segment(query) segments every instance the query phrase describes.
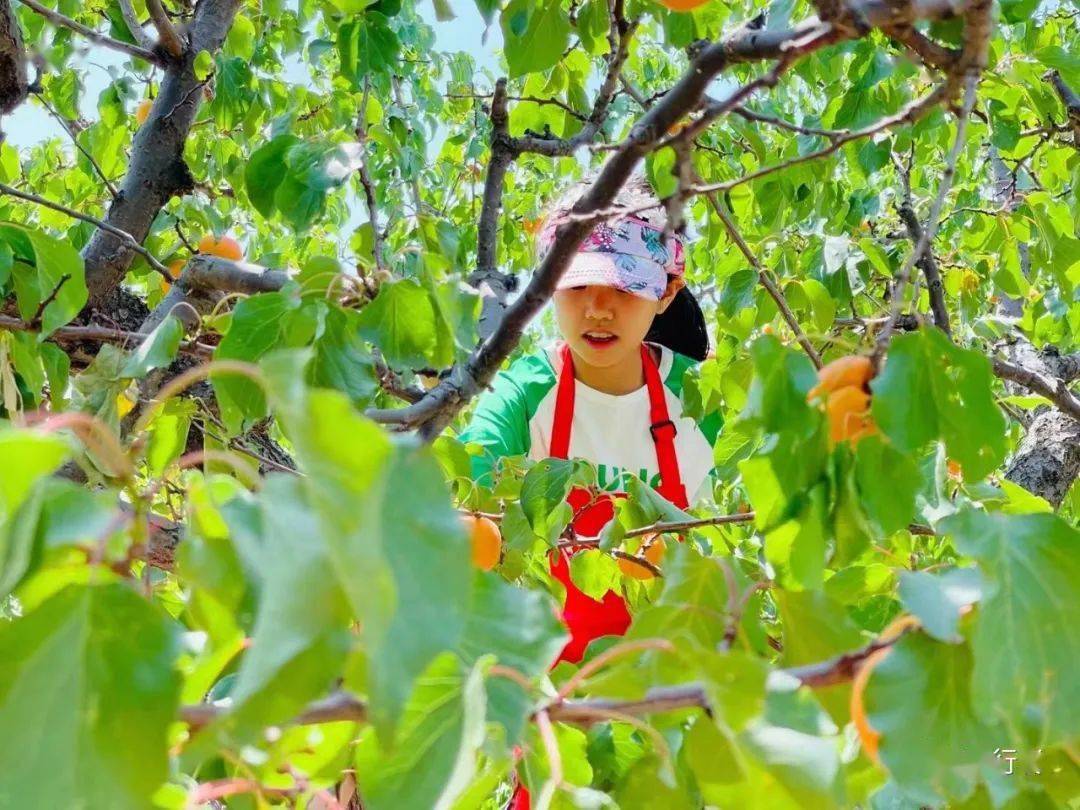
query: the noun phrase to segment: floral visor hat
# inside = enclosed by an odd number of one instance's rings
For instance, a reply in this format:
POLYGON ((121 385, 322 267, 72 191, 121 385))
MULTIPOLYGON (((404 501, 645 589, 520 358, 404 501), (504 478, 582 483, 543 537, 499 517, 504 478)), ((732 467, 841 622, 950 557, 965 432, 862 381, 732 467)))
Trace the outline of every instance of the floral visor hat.
MULTIPOLYGON (((682 276, 685 270, 684 248, 682 239, 676 235, 665 241, 663 225, 649 221, 648 216, 628 215, 613 222, 600 222, 581 245, 556 287, 560 289, 591 285, 610 286, 650 300, 660 300, 666 289, 669 275, 682 276)), ((538 245, 541 256, 546 255, 554 240, 556 227, 565 220, 567 211, 559 210, 548 218, 538 236, 538 245)))

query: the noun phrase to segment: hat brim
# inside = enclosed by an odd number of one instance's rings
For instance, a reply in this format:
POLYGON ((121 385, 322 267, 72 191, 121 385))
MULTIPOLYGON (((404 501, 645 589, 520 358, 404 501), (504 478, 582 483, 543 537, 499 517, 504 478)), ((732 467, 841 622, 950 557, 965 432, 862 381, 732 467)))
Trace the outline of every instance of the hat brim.
POLYGON ((655 302, 662 298, 667 286, 667 273, 660 264, 627 254, 586 252, 576 254, 562 277, 556 285, 557 290, 590 285, 609 286, 655 302))

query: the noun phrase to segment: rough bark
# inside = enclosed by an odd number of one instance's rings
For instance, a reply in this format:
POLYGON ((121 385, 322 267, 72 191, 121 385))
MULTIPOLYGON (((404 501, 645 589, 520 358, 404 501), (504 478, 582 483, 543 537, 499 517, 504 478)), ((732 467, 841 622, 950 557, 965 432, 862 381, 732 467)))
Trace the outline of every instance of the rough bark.
POLYGON ((20 28, 10 4, 9 0, 0 0, 0 113, 9 113, 25 100, 28 90, 27 61, 20 28))
MULTIPOLYGON (((1036 414, 1006 471, 1006 479, 1043 498, 1055 507, 1059 506, 1080 472, 1080 422, 1058 409, 1045 409, 1036 414)), ((1025 335, 1016 331, 1002 353, 1011 363, 1041 374, 1069 382, 1080 376, 1080 355, 1059 356, 1056 351, 1038 352, 1025 335)), ((1008 170, 992 146, 991 161, 994 196, 999 205, 1007 203, 1010 210, 1022 202, 1022 197, 1014 193, 1008 170)), ((1017 319, 1022 313, 1022 302, 1003 296, 998 308, 1001 315, 1017 319)), ((1021 267, 1026 277, 1030 269, 1028 245, 1024 242, 1020 245, 1021 267)))
MULTIPOLYGON (((204 83, 195 77, 193 66, 197 54, 203 49, 214 54, 220 49, 240 4, 239 0, 201 0, 190 28, 190 46, 176 62, 168 67, 148 119, 135 136, 130 165, 106 217, 106 222, 127 232, 142 243, 161 208, 174 196, 193 189, 193 179, 182 157, 185 142, 201 100, 204 83)), ((132 262, 133 252, 114 235, 97 230, 83 251, 89 296, 88 307, 101 309, 109 293, 119 285, 132 262)))

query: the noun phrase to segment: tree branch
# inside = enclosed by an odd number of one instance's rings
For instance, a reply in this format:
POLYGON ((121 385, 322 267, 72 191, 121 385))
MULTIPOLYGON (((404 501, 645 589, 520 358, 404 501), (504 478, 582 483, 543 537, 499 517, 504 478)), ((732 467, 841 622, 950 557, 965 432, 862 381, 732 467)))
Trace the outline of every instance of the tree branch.
POLYGON ((1053 402, 1061 411, 1070 415, 1075 419, 1080 420, 1080 398, 1073 394, 1062 379, 1049 377, 998 358, 992 360, 994 374, 999 377, 1019 384, 1053 402))
POLYGON ((159 40, 166 51, 175 59, 181 58, 184 51, 184 45, 178 33, 172 24, 163 7, 160 0, 146 0, 146 8, 159 35, 159 40))
POLYGON ((156 44, 152 37, 147 34, 140 23, 132 5, 132 0, 119 0, 119 4, 122 16, 132 36, 136 41, 139 46, 147 50, 152 50, 156 44))
POLYGON ((57 26, 67 28, 76 32, 96 43, 144 60, 152 64, 162 66, 162 60, 153 51, 121 41, 100 33, 57 12, 44 6, 35 0, 19 0, 25 5, 57 26))
MULTIPOLYGON (((673 686, 653 687, 641 698, 633 700, 615 700, 599 698, 583 700, 558 700, 537 710, 545 712, 552 721, 587 726, 619 714, 632 717, 696 707, 711 713, 711 706, 704 686, 696 682, 673 686)), ((818 663, 778 670, 811 688, 820 688, 850 681, 863 661, 878 650, 890 647, 903 636, 903 632, 888 638, 880 638, 861 648, 818 663)), ((367 704, 344 692, 337 692, 324 699, 312 703, 293 722, 296 726, 345 720, 367 722, 367 704)), ((228 711, 212 704, 198 704, 180 707, 180 719, 190 724, 194 730, 204 727, 228 711)))

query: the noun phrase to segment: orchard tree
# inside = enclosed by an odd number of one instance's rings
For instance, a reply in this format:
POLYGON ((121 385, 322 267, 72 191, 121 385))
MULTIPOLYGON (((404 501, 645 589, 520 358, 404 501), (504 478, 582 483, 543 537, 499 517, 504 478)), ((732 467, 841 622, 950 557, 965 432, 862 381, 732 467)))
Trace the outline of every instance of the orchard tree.
POLYGON ((1080 795, 1080 394, 1080 47, 1077 6, 1051 0, 822 0, 741 4, 719 0, 475 0, 476 11, 503 36, 498 72, 481 69, 467 51, 438 51, 434 34, 469 0, 435 0, 432 10, 393 0, 95 0, 0 0, 0 109, 50 117, 67 136, 0 150, 0 807, 499 808, 519 778, 536 807, 1071 807, 1080 795), (587 594, 623 589, 635 614, 627 636, 596 641, 581 664, 547 668, 565 642, 547 553, 570 540, 567 489, 597 482, 585 462, 501 458, 491 488, 470 479, 470 448, 455 437, 497 370, 545 337, 535 321, 576 249, 637 172, 645 172, 673 228, 688 235, 689 281, 706 306, 715 350, 681 382, 688 414, 721 417, 713 498, 685 513, 639 485, 571 571, 587 594), (547 255, 538 258, 533 239, 549 202, 580 177, 592 178, 547 255), (110 81, 95 99, 84 88, 106 54, 110 81))

